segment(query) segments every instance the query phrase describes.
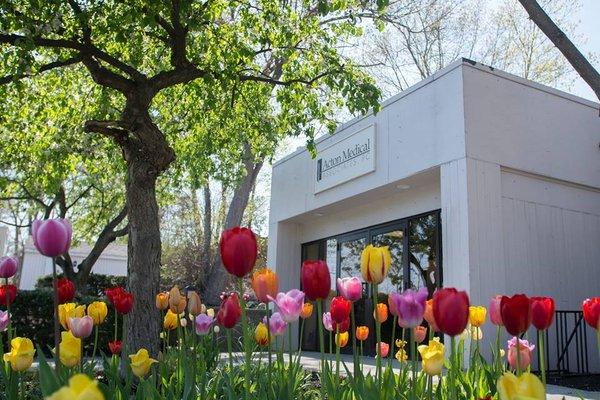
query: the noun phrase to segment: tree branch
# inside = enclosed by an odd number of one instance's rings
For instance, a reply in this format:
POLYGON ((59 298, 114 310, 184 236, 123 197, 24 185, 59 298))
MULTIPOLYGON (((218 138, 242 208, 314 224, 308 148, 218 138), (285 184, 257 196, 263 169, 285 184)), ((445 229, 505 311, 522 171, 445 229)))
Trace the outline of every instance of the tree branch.
POLYGON ((114 139, 117 143, 121 145, 125 144, 128 139, 129 135, 129 131, 123 127, 126 126, 120 121, 109 121, 87 120, 84 125, 84 132, 90 132, 99 133, 114 139))
POLYGON ((519 0, 519 1, 528 14, 530 18, 538 27, 552 42, 564 56, 581 77, 592 89, 600 100, 600 75, 598 72, 558 26, 554 22, 542 8, 536 0, 519 0))
POLYGON ((269 83, 273 85, 288 86, 298 83, 309 85, 314 83, 325 76, 330 75, 335 73, 339 73, 343 71, 343 65, 341 69, 326 71, 321 73, 310 79, 302 79, 300 78, 283 81, 266 76, 249 75, 242 75, 240 78, 241 81, 253 81, 269 83))
MULTIPOLYGON (((82 55, 78 55, 64 60, 59 60, 43 65, 37 69, 37 73, 41 73, 57 68, 59 68, 75 64, 82 61, 82 55)), ((0 85, 9 83, 13 81, 33 76, 35 74, 21 74, 17 75, 8 75, 0 78, 0 85)))

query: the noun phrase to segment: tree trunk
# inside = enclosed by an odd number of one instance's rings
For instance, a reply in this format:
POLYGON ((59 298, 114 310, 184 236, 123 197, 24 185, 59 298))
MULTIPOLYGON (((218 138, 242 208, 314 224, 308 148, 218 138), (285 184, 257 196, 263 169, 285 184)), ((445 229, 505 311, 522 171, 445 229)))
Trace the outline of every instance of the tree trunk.
POLYGON ((212 260, 211 250, 212 238, 212 208, 211 193, 208 181, 203 188, 204 205, 203 224, 203 269, 205 274, 209 273, 212 260))
POLYGON ((157 177, 156 168, 151 164, 136 157, 128 162, 128 175, 126 185, 126 193, 128 209, 129 230, 128 243, 128 288, 134 295, 134 306, 132 310, 126 317, 126 326, 125 340, 130 353, 136 352, 141 348, 146 348, 152 356, 157 356, 159 351, 160 315, 155 306, 155 295, 159 292, 161 244, 160 238, 158 206, 156 196, 156 181, 157 177))

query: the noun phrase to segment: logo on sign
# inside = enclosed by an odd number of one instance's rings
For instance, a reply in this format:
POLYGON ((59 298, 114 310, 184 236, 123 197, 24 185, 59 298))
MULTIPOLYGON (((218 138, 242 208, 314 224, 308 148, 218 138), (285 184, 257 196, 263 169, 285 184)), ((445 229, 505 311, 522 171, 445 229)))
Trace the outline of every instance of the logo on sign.
POLYGON ((319 181, 323 178, 323 174, 327 174, 327 172, 339 167, 343 166, 343 164, 352 162, 354 160, 359 157, 367 157, 371 152, 371 139, 368 137, 365 143, 355 144, 354 148, 348 148, 344 150, 340 154, 333 158, 324 159, 320 157, 317 161, 317 181, 319 181))

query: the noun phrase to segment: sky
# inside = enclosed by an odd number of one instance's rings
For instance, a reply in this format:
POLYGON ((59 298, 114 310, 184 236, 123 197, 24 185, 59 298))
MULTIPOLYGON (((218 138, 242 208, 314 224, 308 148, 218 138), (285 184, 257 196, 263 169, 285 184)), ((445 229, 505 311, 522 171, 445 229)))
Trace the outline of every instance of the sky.
MULTIPOLYGON (((596 59, 593 63, 597 70, 600 70, 600 0, 582 0, 582 6, 578 14, 573 16, 574 21, 579 21, 577 28, 577 32, 583 37, 587 38, 587 43, 575 43, 578 48, 587 56, 590 52, 595 54, 596 59)), ((571 91, 574 94, 597 102, 599 101, 595 96, 593 92, 585 82, 579 77, 575 83, 571 91)))

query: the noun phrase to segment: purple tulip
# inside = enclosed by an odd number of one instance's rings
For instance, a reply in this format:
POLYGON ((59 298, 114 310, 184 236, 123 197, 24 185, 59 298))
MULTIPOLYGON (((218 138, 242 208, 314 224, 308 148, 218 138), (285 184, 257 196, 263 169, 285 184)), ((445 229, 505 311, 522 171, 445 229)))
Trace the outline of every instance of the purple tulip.
POLYGON ((398 325, 404 328, 413 328, 421 324, 423 320, 428 293, 426 288, 422 288, 417 291, 408 288, 403 294, 393 293, 389 295, 388 300, 390 313, 398 317, 398 325))
MULTIPOLYGON (((282 315, 278 312, 274 312, 271 316, 269 320, 269 331, 272 336, 277 336, 281 335, 285 332, 287 325, 286 321, 282 317, 282 315)), ((263 319, 263 323, 267 326, 267 319, 265 316, 263 319)))
POLYGON ((304 304, 305 293, 297 289, 292 289, 286 293, 280 292, 275 299, 271 296, 267 296, 269 300, 274 302, 277 305, 282 318, 285 322, 290 323, 298 320, 304 304))
POLYGON ((0 332, 2 332, 6 330, 9 324, 9 316, 8 311, 0 311, 0 332))
POLYGON ((41 254, 50 257, 55 257, 65 253, 68 251, 71 243, 72 233, 72 228, 70 223, 66 219, 58 218, 57 219, 37 220, 33 221, 32 230, 33 241, 36 248, 41 254))
POLYGON ((360 280, 356 277, 349 277, 345 278, 337 278, 337 288, 340 295, 347 300, 354 302, 360 299, 362 295, 362 284, 360 280))
POLYGON ((4 278, 6 279, 10 278, 15 275, 19 265, 18 258, 14 256, 10 257, 6 256, 1 258, 0 259, 0 278, 4 278))
POLYGON ((214 317, 209 316, 206 314, 199 314, 195 319, 195 329, 197 334, 200 335, 206 335, 210 331, 213 324, 215 320, 214 317))
POLYGON ((333 324, 330 312, 325 312, 327 313, 324 313, 322 318, 325 329, 331 332, 332 330, 333 332, 333 324))
POLYGON ((79 338, 85 338, 89 336, 92 332, 94 326, 94 322, 92 317, 86 315, 86 316, 78 318, 68 318, 68 326, 70 330, 74 337, 79 338))

